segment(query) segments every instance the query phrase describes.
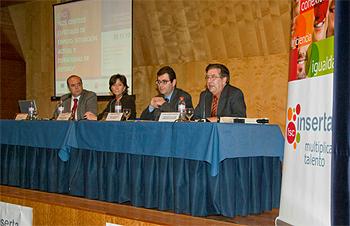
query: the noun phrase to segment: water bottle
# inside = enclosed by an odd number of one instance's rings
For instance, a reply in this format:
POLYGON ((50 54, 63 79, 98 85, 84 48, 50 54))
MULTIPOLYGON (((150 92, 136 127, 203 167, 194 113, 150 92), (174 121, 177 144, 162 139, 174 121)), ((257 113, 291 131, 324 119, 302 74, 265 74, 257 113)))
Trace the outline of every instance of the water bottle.
POLYGON ((186 121, 186 105, 184 99, 184 98, 182 95, 179 99, 178 106, 178 112, 180 113, 179 120, 180 121, 186 121))
POLYGON ((31 100, 29 107, 28 108, 28 116, 29 120, 34 120, 35 119, 34 116, 35 106, 34 108, 34 104, 31 100))
POLYGON ((115 103, 115 113, 122 113, 122 106, 120 101, 118 99, 115 103))
POLYGON ((62 100, 61 99, 58 105, 58 109, 57 107, 58 110, 58 114, 60 114, 64 112, 64 108, 62 100))

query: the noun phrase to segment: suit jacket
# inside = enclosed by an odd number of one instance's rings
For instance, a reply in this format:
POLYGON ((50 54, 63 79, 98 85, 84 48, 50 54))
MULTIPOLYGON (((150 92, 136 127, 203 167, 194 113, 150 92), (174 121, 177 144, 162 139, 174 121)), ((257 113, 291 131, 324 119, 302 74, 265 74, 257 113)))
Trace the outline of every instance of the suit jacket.
MULTIPOLYGON (((85 90, 83 90, 80 97, 78 102, 77 113, 77 120, 80 120, 84 119, 84 114, 89 111, 95 114, 96 116, 97 112, 97 97, 95 93, 91 91, 85 90)), ((66 94, 61 97, 61 100, 63 104, 64 110, 63 112, 71 112, 71 104, 72 96, 69 92, 69 94, 66 94)), ((54 115, 55 119, 58 115, 58 106, 55 110, 54 115)))
MULTIPOLYGON (((144 111, 143 111, 141 115, 141 119, 146 120, 158 120, 161 113, 162 112, 177 112, 178 110, 178 102, 180 97, 183 95, 186 106, 186 108, 193 108, 192 99, 190 94, 181 89, 175 88, 173 92, 170 100, 168 104, 166 101, 163 105, 158 108, 156 108, 151 112, 149 111, 149 107, 148 105, 144 111)), ((164 95, 159 95, 160 97, 164 97, 164 95)))
MULTIPOLYGON (((132 95, 124 94, 120 100, 122 107, 122 109, 129 109, 131 110, 131 114, 129 119, 135 119, 136 117, 136 110, 135 99, 135 95, 132 95)), ((106 107, 98 116, 98 120, 100 120, 105 117, 110 112, 115 112, 115 103, 116 99, 114 98, 108 102, 108 103, 106 107)))
MULTIPOLYGON (((219 118, 224 116, 229 117, 246 117, 246 107, 243 94, 241 90, 231 85, 227 84, 222 91, 218 102, 217 115, 219 118)), ((207 118, 211 116, 211 108, 213 97, 212 93, 207 89, 201 93, 199 102, 195 109, 194 118, 198 119, 203 118, 207 118)))

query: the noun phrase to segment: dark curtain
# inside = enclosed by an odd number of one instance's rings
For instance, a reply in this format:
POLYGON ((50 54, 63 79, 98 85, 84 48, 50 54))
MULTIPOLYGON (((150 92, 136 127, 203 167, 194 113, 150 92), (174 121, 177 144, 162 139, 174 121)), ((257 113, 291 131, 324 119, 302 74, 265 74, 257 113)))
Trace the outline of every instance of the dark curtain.
POLYGON ((349 210, 349 193, 350 195, 349 178, 350 175, 349 170, 350 164, 349 166, 350 126, 350 122, 349 118, 350 114, 350 99, 349 95, 350 83, 350 0, 338 0, 334 3, 336 8, 335 15, 335 65, 333 91, 333 129, 332 140, 333 144, 332 161, 332 178, 331 217, 332 225, 350 225, 349 210))
POLYGON ((188 160, 184 159, 137 155, 122 153, 74 149, 72 150, 70 159, 66 162, 61 161, 58 156, 58 150, 8 145, 2 144, 0 150, 0 184, 57 193, 72 195, 109 202, 122 203, 127 202, 134 206, 167 210, 196 216, 221 215, 231 217, 239 215, 257 214, 279 207, 281 179, 281 170, 279 157, 251 157, 226 159, 220 163, 218 176, 210 176, 211 169, 210 165, 204 161, 188 160))

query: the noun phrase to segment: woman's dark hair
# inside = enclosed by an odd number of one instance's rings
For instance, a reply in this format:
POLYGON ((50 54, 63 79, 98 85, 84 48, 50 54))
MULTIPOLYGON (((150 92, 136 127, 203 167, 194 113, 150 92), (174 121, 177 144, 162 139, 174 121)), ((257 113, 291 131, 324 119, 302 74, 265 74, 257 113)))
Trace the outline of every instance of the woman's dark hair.
POLYGON ((127 93, 128 93, 128 88, 129 88, 127 84, 127 78, 123 75, 119 74, 115 74, 110 77, 109 84, 109 88, 112 93, 113 93, 111 87, 118 81, 116 80, 120 80, 122 84, 126 87, 123 93, 123 95, 127 93))

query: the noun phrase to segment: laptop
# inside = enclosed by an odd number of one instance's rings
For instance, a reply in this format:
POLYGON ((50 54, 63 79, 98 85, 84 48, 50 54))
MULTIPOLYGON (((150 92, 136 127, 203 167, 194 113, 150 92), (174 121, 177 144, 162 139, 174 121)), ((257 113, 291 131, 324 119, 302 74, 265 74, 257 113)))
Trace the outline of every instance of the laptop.
POLYGON ((31 102, 33 102, 34 110, 37 111, 37 109, 36 105, 35 100, 18 100, 18 102, 21 114, 22 113, 28 113, 29 105, 30 107, 31 102))

